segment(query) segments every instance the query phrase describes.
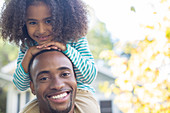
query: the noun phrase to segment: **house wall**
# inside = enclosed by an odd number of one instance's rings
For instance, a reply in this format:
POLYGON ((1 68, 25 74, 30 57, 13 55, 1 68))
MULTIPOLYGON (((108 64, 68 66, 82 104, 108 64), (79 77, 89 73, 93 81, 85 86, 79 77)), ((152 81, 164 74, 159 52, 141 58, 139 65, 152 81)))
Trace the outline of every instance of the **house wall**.
POLYGON ((6 113, 17 113, 17 107, 18 109, 17 102, 17 94, 16 90, 11 83, 9 84, 8 85, 7 99, 7 107, 6 105, 7 109, 6 107, 6 113))
POLYGON ((117 106, 114 104, 114 100, 115 94, 113 93, 109 96, 107 97, 104 93, 100 91, 99 86, 99 84, 105 82, 106 80, 109 84, 113 84, 114 82, 114 77, 105 75, 106 74, 102 73, 99 71, 96 79, 92 84, 93 87, 96 91, 95 96, 100 106, 101 107, 100 103, 103 101, 111 101, 112 105, 111 103, 111 112, 105 112, 108 111, 103 109, 107 109, 108 108, 101 108, 102 111, 103 110, 103 111, 100 112, 103 113, 121 113, 117 106))
POLYGON ((0 78, 1 84, 0 82, 0 87, 7 89, 7 96, 6 105, 7 103, 6 108, 6 113, 17 113, 21 110, 20 109, 24 107, 26 103, 26 97, 27 99, 26 94, 28 92, 30 93, 29 97, 30 95, 29 99, 31 100, 36 97, 34 95, 33 96, 30 90, 24 91, 20 92, 22 91, 17 90, 15 86, 14 86, 12 82, 7 81, 0 78))

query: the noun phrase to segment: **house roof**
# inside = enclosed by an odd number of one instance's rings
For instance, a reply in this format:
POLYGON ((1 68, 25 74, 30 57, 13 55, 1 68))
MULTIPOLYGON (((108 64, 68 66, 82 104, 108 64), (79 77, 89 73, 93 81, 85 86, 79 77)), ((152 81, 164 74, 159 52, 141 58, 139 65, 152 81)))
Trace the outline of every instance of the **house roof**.
POLYGON ((12 80, 12 76, 8 74, 0 73, 0 79, 1 79, 11 82, 12 80))
POLYGON ((110 69, 103 66, 97 65, 98 71, 100 73, 103 75, 113 79, 115 79, 115 78, 111 72, 111 70, 110 69))
POLYGON ((2 73, 9 74, 13 74, 17 66, 17 60, 15 60, 11 62, 1 68, 0 72, 2 73))
POLYGON ((13 73, 16 67, 16 64, 17 60, 15 60, 13 61, 1 68, 0 73, 0 79, 6 80, 7 81, 12 82, 13 77, 12 76, 13 73))

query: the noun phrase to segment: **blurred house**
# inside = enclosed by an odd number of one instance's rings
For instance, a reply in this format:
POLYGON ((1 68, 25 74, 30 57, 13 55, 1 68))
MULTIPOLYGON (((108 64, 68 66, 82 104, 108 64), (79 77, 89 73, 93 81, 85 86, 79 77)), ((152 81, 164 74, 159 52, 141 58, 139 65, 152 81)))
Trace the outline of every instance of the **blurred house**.
MULTIPOLYGON (((23 108, 25 104, 34 98, 36 97, 31 93, 30 89, 29 89, 25 91, 19 91, 14 85, 12 81, 12 76, 14 71, 16 67, 16 61, 14 61, 5 66, 0 70, 0 87, 2 88, 6 88, 7 92, 6 107, 6 113, 17 113, 19 112, 21 108, 23 108)), ((107 98, 105 97, 103 93, 100 92, 98 85, 102 82, 107 81, 111 83, 115 82, 114 81, 114 78, 108 69, 99 65, 98 66, 98 75, 96 79, 92 84, 96 91, 96 97, 98 102, 99 102, 101 109, 101 113, 120 113, 119 109, 114 104, 113 102, 114 98, 114 94, 111 94, 111 96, 107 98)))
POLYGON ((19 91, 14 85, 12 81, 12 76, 14 71, 16 67, 16 61, 14 61, 5 66, 0 70, 0 87, 5 88, 7 90, 6 107, 6 113, 18 113, 23 106, 24 108, 24 105, 32 99, 35 98, 32 94, 29 89, 26 91, 19 91))

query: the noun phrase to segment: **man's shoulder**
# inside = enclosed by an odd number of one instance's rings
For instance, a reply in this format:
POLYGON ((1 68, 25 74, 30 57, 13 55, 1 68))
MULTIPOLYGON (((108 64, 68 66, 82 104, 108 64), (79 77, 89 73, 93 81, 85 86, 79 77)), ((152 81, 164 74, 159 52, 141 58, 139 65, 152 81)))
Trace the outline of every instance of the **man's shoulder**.
POLYGON ((25 105, 25 107, 18 113, 40 113, 39 110, 38 102, 37 99, 33 99, 35 100, 32 100, 25 105))

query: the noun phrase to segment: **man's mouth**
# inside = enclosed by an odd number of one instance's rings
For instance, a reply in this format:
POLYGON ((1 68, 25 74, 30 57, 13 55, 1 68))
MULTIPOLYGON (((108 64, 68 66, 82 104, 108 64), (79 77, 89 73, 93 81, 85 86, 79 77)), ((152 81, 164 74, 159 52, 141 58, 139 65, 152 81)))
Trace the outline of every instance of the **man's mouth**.
POLYGON ((63 91, 65 92, 51 94, 46 97, 52 102, 57 103, 59 103, 64 102, 68 100, 70 96, 70 93, 72 92, 68 91, 63 91))
POLYGON ((65 92, 63 93, 58 95, 52 96, 50 97, 53 99, 60 99, 65 97, 69 94, 65 92))

